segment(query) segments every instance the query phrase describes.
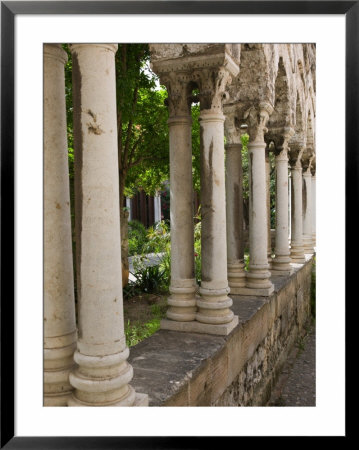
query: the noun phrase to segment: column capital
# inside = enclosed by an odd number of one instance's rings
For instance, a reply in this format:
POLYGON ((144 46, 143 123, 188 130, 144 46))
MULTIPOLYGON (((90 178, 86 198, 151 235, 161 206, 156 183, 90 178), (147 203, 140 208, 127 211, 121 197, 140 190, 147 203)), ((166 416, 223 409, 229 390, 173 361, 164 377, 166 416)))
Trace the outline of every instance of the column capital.
POLYGON ((168 107, 170 119, 178 117, 190 117, 192 96, 191 97, 190 73, 186 72, 176 72, 173 71, 162 74, 160 72, 160 77, 161 83, 167 88, 168 96, 166 103, 168 107))
POLYGON ((193 71, 192 78, 199 87, 200 92, 199 95, 201 111, 209 111, 213 113, 222 113, 223 107, 223 101, 229 97, 227 90, 232 81, 232 75, 230 70, 224 66, 213 68, 205 68, 193 71))
POLYGON ((290 163, 291 170, 302 170, 302 165, 301 161, 304 150, 304 146, 291 146, 289 150, 289 165, 290 163))
POLYGON ((57 60, 65 65, 68 61, 68 57, 66 51, 62 48, 61 44, 44 44, 43 49, 43 51, 44 57, 48 57, 53 58, 57 60))
POLYGON ((248 125, 248 133, 250 138, 250 142, 255 142, 264 143, 264 136, 268 130, 266 126, 268 122, 269 118, 273 111, 273 107, 269 103, 265 102, 261 102, 258 106, 252 106, 244 112, 243 117, 244 122, 248 125))
POLYGON ((279 160, 284 158, 288 160, 288 151, 290 150, 289 145, 290 139, 295 135, 295 130, 291 127, 270 127, 267 134, 265 139, 267 143, 273 142, 275 147, 274 152, 275 155, 279 160))

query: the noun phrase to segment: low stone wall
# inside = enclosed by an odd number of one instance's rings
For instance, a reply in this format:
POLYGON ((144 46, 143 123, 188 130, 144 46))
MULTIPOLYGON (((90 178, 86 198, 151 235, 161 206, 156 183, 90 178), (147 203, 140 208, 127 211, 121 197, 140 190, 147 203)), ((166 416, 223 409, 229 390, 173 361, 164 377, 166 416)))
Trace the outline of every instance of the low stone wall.
POLYGON ((296 340, 303 332, 310 315, 310 294, 312 260, 310 256, 304 265, 295 265, 295 272, 289 277, 272 277, 276 290, 269 298, 233 296, 233 312, 239 316, 239 325, 226 337, 161 330, 131 349, 129 361, 133 366, 135 375, 132 384, 138 392, 149 393, 149 406, 244 406, 265 405, 269 398, 278 374, 296 340))

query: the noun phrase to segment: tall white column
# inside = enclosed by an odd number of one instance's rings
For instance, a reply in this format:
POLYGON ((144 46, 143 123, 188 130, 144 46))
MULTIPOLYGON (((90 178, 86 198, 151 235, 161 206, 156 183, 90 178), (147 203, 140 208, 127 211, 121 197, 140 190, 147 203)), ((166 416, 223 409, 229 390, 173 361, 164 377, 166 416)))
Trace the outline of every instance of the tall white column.
POLYGON ((194 322, 196 317, 196 286, 194 262, 194 238, 193 205, 192 160, 191 114, 189 98, 189 80, 187 76, 173 72, 161 77, 161 81, 166 85, 168 92, 169 121, 168 119, 169 132, 170 162, 170 209, 171 231, 171 272, 170 295, 168 302, 167 319, 161 321, 161 328, 168 329, 182 330, 183 323, 194 322))
POLYGON ((201 211, 202 215, 201 234, 201 258, 202 262, 200 295, 201 299, 197 301, 198 311, 196 317, 197 321, 207 324, 225 324, 234 322, 234 315, 231 309, 232 299, 228 297, 229 290, 227 275, 226 213, 225 184, 224 157, 224 115, 220 112, 215 112, 211 110, 202 110, 200 114, 201 158, 201 211))
POLYGON ((69 406, 119 406, 146 405, 148 401, 147 395, 137 394, 129 384, 133 376, 132 366, 127 362, 129 350, 125 343, 121 270, 121 250, 117 138, 115 61, 114 57, 118 44, 73 44, 71 48, 73 61, 74 122, 75 148, 77 260, 79 338, 74 358, 78 366, 70 375, 70 381, 75 390, 69 402, 69 406))
POLYGON ((168 120, 170 139, 170 179, 171 231, 171 280, 170 291, 171 295, 168 300, 169 307, 166 318, 177 321, 194 321, 196 316, 196 285, 194 267, 194 235, 193 212, 192 157, 191 128, 191 116, 182 116, 172 117, 168 120))
POLYGON ((265 154, 266 144, 264 140, 264 135, 267 131, 266 124, 273 109, 269 104, 261 103, 258 108, 252 107, 247 111, 244 117, 247 120, 250 139, 248 144, 249 162, 249 247, 250 259, 246 282, 247 290, 247 295, 269 296, 274 290, 274 286, 270 280, 270 275, 268 261, 268 219, 265 154))
POLYGON ((275 256, 273 260, 271 273, 274 275, 286 276, 292 273, 292 269, 290 265, 291 260, 290 255, 288 235, 288 210, 289 206, 288 195, 288 142, 290 138, 294 133, 294 130, 288 128, 288 131, 282 136, 283 142, 280 147, 277 148, 275 160, 276 166, 276 227, 275 256))
POLYGON ((291 206, 291 247, 290 256, 293 263, 304 263, 305 261, 303 242, 303 223, 302 202, 303 204, 302 195, 302 172, 301 157, 304 150, 300 150, 295 153, 291 151, 291 199, 292 197, 291 206))
POLYGON ((67 61, 67 54, 59 44, 44 44, 44 208, 44 406, 66 406, 72 390, 69 380, 69 373, 74 364, 73 357, 77 339, 75 312, 73 268, 68 165, 64 65, 67 61))
POLYGON ((303 170, 303 239, 304 253, 311 254, 309 253, 314 253, 312 234, 312 203, 311 180, 312 177, 311 172, 311 162, 310 160, 303 170))
POLYGON ((312 192, 312 232, 313 246, 317 245, 316 244, 316 183, 315 168, 313 172, 312 170, 311 186, 312 192))
POLYGON ((287 275, 291 273, 291 269, 290 264, 291 260, 289 256, 288 227, 288 157, 286 152, 282 152, 276 156, 276 220, 275 255, 272 265, 272 274, 279 275, 287 275))
POLYGON ((226 174, 225 182, 226 188, 226 214, 227 236, 227 260, 228 282, 231 294, 240 294, 240 288, 245 287, 244 252, 243 208, 243 185, 242 162, 242 145, 240 139, 240 131, 235 126, 235 117, 231 114, 226 115, 225 130, 227 139, 226 150, 226 158, 225 162, 226 174))
POLYGON ((267 223, 268 236, 267 241, 267 249, 269 269, 271 269, 272 265, 272 250, 271 227, 271 214, 270 191, 270 175, 271 169, 270 164, 269 149, 267 146, 265 152, 266 175, 266 193, 267 215, 268 218, 267 223))
POLYGON ((156 193, 155 197, 154 195, 154 219, 155 223, 160 222, 161 220, 161 197, 159 193, 156 193))

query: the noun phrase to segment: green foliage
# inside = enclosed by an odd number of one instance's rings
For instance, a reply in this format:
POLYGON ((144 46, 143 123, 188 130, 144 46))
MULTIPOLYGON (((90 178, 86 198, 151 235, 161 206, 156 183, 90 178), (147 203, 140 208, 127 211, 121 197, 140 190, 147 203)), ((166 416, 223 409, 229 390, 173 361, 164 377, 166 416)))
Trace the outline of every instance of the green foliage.
POLYGON ((135 345, 145 339, 149 337, 153 334, 160 329, 160 323, 161 319, 157 317, 144 324, 138 323, 131 323, 129 319, 125 327, 125 333, 127 346, 130 347, 135 345))
POLYGON ((136 220, 128 221, 128 235, 129 251, 129 255, 143 254, 143 249, 146 243, 147 236, 145 235, 147 234, 145 226, 140 222, 136 220))
POLYGON ((168 177, 169 165, 168 129, 167 125, 168 113, 165 103, 167 92, 163 89, 157 89, 158 77, 149 69, 149 49, 147 44, 119 44, 118 50, 115 56, 117 84, 116 88, 118 116, 119 171, 124 184, 120 188, 120 195, 132 196, 140 186, 148 194, 153 195, 155 192, 168 177))
POLYGON ((192 166, 193 186, 195 191, 199 193, 200 191, 200 126, 199 122, 200 108, 199 104, 195 104, 191 106, 192 126, 192 166))
POLYGON ((142 267, 137 267, 134 274, 136 278, 136 287, 143 292, 148 293, 156 293, 160 291, 163 283, 163 276, 164 274, 159 265, 147 266, 143 265, 142 267))
POLYGON ((166 252, 168 244, 170 244, 170 235, 169 224, 164 221, 160 221, 155 224, 147 229, 146 240, 143 250, 144 253, 159 253, 166 252))
POLYGON ((201 220, 200 222, 201 216, 200 218, 199 212, 196 218, 199 222, 195 224, 194 231, 194 242, 195 270, 195 276, 197 284, 200 286, 201 282, 201 220))

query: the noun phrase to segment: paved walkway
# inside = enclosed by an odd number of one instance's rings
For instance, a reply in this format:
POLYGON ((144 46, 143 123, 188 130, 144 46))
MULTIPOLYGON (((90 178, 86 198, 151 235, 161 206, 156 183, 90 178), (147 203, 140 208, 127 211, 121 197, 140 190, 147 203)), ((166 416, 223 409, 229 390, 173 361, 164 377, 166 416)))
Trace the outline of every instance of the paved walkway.
POLYGON ((315 360, 315 347, 316 343, 315 330, 315 326, 312 325, 307 335, 297 343, 295 348, 285 364, 279 377, 276 385, 273 390, 268 406, 316 406, 316 401, 315 370, 316 365, 315 360))

